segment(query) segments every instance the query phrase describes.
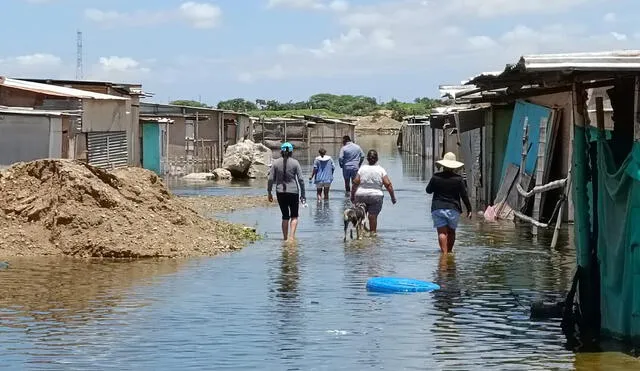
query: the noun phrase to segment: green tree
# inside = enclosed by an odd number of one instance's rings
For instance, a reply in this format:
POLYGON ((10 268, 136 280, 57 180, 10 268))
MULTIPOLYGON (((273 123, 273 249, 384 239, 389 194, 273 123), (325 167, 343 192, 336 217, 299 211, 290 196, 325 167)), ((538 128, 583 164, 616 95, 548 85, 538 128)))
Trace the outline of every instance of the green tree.
POLYGON ((242 98, 235 98, 228 100, 224 101, 220 101, 217 105, 218 109, 234 111, 239 112, 244 112, 248 111, 257 110, 258 108, 257 104, 253 102, 246 100, 242 98))
POLYGON ((185 106, 191 107, 206 108, 212 108, 212 107, 206 104, 197 101, 191 100, 175 100, 168 103, 172 105, 185 106))

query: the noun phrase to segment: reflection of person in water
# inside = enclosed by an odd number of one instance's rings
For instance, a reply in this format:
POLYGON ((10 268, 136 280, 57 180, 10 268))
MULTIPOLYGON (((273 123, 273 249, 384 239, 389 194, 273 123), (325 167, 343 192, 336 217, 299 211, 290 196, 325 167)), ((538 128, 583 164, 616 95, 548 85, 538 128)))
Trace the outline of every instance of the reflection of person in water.
POLYGON ((331 227, 335 221, 335 219, 332 214, 331 215, 332 210, 330 206, 330 202, 325 202, 321 203, 318 203, 314 210, 314 221, 316 225, 320 226, 324 226, 331 227))
POLYGON ((298 256, 298 251, 296 246, 290 246, 282 249, 281 269, 281 273, 279 281, 278 294, 279 297, 288 298, 297 297, 299 279, 298 256))
POLYGON ((438 268, 435 281, 442 289, 434 291, 434 306, 439 310, 447 314, 454 304, 460 298, 461 292, 456 270, 456 266, 455 255, 451 254, 441 254, 439 260, 438 268))
POLYGON ((440 254, 438 266, 436 273, 435 282, 442 288, 433 292, 433 305, 437 312, 438 319, 434 323, 434 325, 431 330, 435 338, 436 347, 438 351, 434 353, 437 361, 438 356, 443 355, 448 359, 452 358, 452 353, 457 353, 461 350, 454 346, 450 348, 447 344, 455 344, 460 342, 460 330, 452 319, 456 314, 451 312, 456 304, 460 305, 461 296, 461 292, 456 269, 456 258, 454 254, 440 254))

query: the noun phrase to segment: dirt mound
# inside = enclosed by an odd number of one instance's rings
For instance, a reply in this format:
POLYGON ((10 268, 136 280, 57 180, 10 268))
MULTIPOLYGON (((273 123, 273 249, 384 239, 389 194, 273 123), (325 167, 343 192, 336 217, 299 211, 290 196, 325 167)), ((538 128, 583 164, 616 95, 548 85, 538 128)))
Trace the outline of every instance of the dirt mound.
POLYGON ((175 257, 199 255, 212 255, 241 248, 246 240, 256 237, 254 233, 238 225, 203 218, 179 199, 170 194, 159 177, 147 170, 139 168, 128 168, 107 172, 82 163, 69 160, 39 160, 27 163, 19 163, 0 173, 0 256, 64 255, 82 257, 138 258, 145 257, 175 257))
POLYGON ((356 126, 356 130, 361 131, 366 131, 389 132, 398 131, 402 127, 402 123, 382 114, 377 114, 379 115, 361 117, 360 119, 355 122, 356 126))

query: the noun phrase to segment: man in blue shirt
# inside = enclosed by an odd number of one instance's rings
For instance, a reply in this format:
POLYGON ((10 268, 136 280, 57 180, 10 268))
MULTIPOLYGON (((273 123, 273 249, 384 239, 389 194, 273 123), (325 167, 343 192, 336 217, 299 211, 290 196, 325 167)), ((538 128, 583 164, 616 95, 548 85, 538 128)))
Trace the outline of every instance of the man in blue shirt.
POLYGON ((361 147, 351 141, 351 139, 347 134, 343 138, 343 146, 340 151, 339 156, 339 164, 343 171, 343 175, 345 184, 345 190, 348 194, 351 188, 351 184, 364 160, 365 155, 361 147))

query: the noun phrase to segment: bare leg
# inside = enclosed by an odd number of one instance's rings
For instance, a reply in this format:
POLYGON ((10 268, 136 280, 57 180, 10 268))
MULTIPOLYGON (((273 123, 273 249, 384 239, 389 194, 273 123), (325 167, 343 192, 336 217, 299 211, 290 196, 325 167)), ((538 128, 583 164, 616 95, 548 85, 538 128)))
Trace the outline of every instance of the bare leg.
POLYGON ((329 199, 329 192, 330 188, 328 187, 324 187, 324 199, 327 200, 329 199))
POLYGON ((283 239, 286 241, 288 238, 289 220, 282 220, 282 224, 281 226, 283 235, 283 239))
POLYGON ((447 254, 448 252, 448 234, 449 228, 445 226, 446 227, 443 227, 437 228, 439 246, 443 254, 447 254))
POLYGON ((447 227, 448 231, 447 248, 448 252, 452 252, 455 243, 456 237, 456 233, 455 229, 450 229, 452 228, 447 227))
POLYGON ((322 198, 322 188, 317 188, 317 198, 319 202, 322 198))
POLYGON ((377 215, 373 215, 369 214, 368 216, 369 224, 369 229, 370 233, 374 234, 377 233, 377 215))
POLYGON ((290 236, 291 236, 290 240, 292 241, 295 240, 295 236, 297 228, 298 222, 298 218, 292 218, 290 223, 291 225, 290 229, 291 233, 290 236))

